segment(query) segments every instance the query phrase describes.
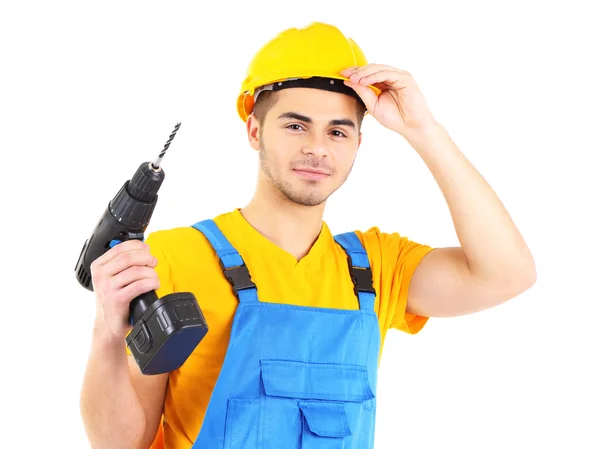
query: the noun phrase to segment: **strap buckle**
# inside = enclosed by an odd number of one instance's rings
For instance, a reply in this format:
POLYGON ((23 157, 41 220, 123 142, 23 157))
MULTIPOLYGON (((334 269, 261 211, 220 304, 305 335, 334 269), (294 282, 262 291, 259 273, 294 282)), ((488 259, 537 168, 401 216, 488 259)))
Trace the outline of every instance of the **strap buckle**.
POLYGON ((351 257, 348 257, 348 263, 350 271, 350 275, 354 286, 354 293, 358 296, 358 292, 364 292, 369 293, 376 294, 376 290, 373 286, 373 278, 372 271, 370 267, 367 268, 359 267, 353 265, 351 257))
POLYGON ((240 290, 252 288, 256 288, 255 284, 252 280, 248 269, 245 264, 228 268, 224 266, 223 262, 221 260, 220 265, 226 278, 232 286, 236 296, 240 290))

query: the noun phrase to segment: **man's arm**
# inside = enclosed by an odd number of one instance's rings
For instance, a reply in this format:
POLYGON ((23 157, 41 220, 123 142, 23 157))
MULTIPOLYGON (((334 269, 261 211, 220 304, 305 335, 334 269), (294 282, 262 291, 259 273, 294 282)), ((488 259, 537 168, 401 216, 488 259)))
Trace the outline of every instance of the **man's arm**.
MULTIPOLYGON (((131 327, 128 321, 131 300, 141 294, 161 287, 156 269, 159 260, 152 255, 147 244, 137 240, 131 240, 116 245, 92 263, 91 268, 96 304, 96 317, 93 330, 91 348, 80 397, 80 408, 84 426, 93 449, 148 449, 156 435, 162 410, 167 381, 167 374, 152 376, 142 375, 132 356, 128 355, 125 346, 125 336, 131 327)), ((161 262, 161 273, 169 269, 163 258, 161 262)))
POLYGON ((342 76, 349 78, 343 82, 354 89, 364 102, 368 112, 382 125, 404 137, 419 154, 431 171, 448 204, 461 247, 435 249, 422 258, 410 281, 406 312, 423 316, 448 316, 463 315, 492 307, 516 296, 533 285, 536 279, 534 260, 522 237, 492 189, 454 144, 442 126, 435 120, 417 83, 409 72, 380 64, 369 64, 359 67, 352 67, 341 71, 342 76), (369 86, 375 86, 382 92, 378 95, 369 86))
POLYGON ((533 257, 522 236, 493 190, 457 147, 441 125, 436 125, 408 141, 421 157, 430 170, 442 192, 448 205, 461 247, 437 248, 426 255, 416 269, 410 283, 407 312, 423 316, 458 316, 480 311, 500 304, 518 295, 531 287, 536 281, 536 271, 533 257))
POLYGON ((148 449, 156 435, 161 416, 168 375, 164 374, 153 376, 142 375, 132 356, 126 355, 123 339, 116 340, 97 332, 94 337, 81 393, 80 406, 83 421, 92 449, 110 449, 148 449))

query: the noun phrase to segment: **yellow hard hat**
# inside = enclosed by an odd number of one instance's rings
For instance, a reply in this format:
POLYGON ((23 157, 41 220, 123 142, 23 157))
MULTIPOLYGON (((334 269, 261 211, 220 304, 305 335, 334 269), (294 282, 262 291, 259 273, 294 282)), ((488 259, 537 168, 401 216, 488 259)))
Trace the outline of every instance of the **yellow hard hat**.
MULTIPOLYGON (((252 112, 257 93, 263 88, 274 90, 289 87, 314 87, 346 93, 360 99, 353 89, 336 80, 347 79, 339 73, 346 68, 366 65, 367 61, 363 52, 353 40, 347 37, 336 27, 325 23, 315 22, 304 28, 291 28, 284 31, 263 46, 255 55, 249 65, 238 96, 237 107, 240 118, 245 121, 252 112)), ((370 87, 378 93, 379 89, 370 87)))

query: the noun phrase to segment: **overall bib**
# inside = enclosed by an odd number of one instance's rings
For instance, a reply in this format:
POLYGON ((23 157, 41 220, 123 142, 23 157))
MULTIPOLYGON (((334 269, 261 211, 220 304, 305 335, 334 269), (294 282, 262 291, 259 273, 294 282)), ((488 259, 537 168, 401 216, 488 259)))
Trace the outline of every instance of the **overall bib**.
POLYGON ((349 280, 354 283, 360 310, 342 310, 261 302, 244 261, 211 219, 196 223, 193 227, 203 233, 214 249, 239 301, 232 326, 230 340, 222 368, 211 397, 202 427, 192 449, 372 449, 374 444, 377 374, 380 340, 378 319, 374 309, 375 292, 367 255, 356 234, 350 232, 333 237, 349 256, 349 280))

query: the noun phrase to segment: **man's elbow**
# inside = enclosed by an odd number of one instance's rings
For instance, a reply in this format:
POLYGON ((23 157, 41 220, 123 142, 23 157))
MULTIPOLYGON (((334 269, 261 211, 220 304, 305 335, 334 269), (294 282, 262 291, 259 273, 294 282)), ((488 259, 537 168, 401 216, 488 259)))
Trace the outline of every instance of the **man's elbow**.
POLYGON ((533 287, 537 281, 537 271, 535 261, 530 253, 528 261, 521 270, 522 287, 522 291, 521 293, 533 287))
POLYGON ((511 270, 507 270, 502 273, 498 273, 492 278, 483 279, 475 277, 471 279, 476 280, 477 287, 472 289, 473 292, 479 292, 473 294, 473 303, 479 303, 480 307, 484 309, 497 306, 513 299, 519 296, 534 286, 537 281, 537 274, 534 267, 529 269, 511 270), (482 302, 485 305, 481 306, 482 302))
POLYGON ((514 273, 503 280, 501 284, 506 288, 506 299, 511 299, 522 294, 532 288, 537 281, 537 272, 534 265, 526 269, 522 269, 514 273))

